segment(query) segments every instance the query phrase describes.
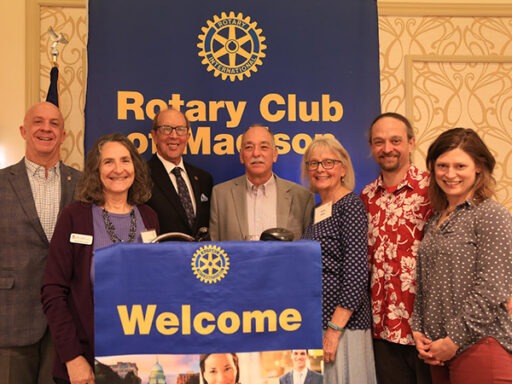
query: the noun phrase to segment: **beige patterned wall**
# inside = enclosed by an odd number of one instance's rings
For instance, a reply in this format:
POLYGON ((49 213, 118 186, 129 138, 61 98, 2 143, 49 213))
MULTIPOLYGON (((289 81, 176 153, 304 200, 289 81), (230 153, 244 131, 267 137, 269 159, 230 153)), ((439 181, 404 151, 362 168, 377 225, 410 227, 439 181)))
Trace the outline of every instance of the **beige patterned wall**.
POLYGON ((58 88, 59 92, 59 105, 65 119, 66 139, 61 149, 61 158, 67 164, 79 169, 83 169, 84 153, 84 117, 86 78, 87 13, 86 0, 27 0, 27 105, 31 105, 36 102, 45 100, 50 80, 50 72, 52 65, 51 47, 52 41, 47 30, 51 26, 56 33, 62 33, 68 41, 66 45, 58 44, 59 53, 57 61, 59 70, 58 88))
POLYGON ((45 100, 49 83, 49 75, 52 65, 52 58, 50 54, 52 41, 47 32, 50 25, 57 33, 63 33, 69 42, 65 45, 58 46, 59 52, 58 58, 59 78, 58 86, 59 94, 59 106, 65 118, 66 139, 61 152, 62 159, 69 165, 81 169, 84 157, 84 119, 86 72, 86 51, 87 27, 85 9, 75 8, 69 8, 41 7, 41 33, 40 98, 45 100))
POLYGON ((414 158, 415 163, 424 168, 426 151, 429 145, 438 134, 448 128, 459 126, 475 128, 491 149, 498 162, 495 174, 498 183, 497 198, 512 212, 512 15, 497 17, 478 17, 438 15, 429 17, 386 14, 381 13, 379 19, 381 82, 381 102, 383 111, 395 111, 405 114, 412 122, 417 132, 417 148, 414 158))
MULTIPOLYGON (((401 112, 411 119, 417 132, 417 150, 413 161, 423 168, 426 150, 434 138, 445 129, 456 126, 472 127, 478 130, 497 158, 498 199, 512 211, 512 6, 495 4, 478 5, 407 3, 379 3, 379 19, 382 110, 401 112)), ((59 85, 61 108, 65 116, 68 135, 62 153, 65 163, 81 168, 83 163, 84 110, 86 78, 87 13, 85 0, 27 0, 28 41, 27 58, 28 105, 45 97, 48 86, 51 63, 51 41, 46 33, 50 25, 56 32, 64 33, 70 42, 64 47, 60 47, 59 66, 60 72, 59 85), (35 58, 30 42, 33 34, 39 47, 39 55, 35 58), (40 80, 36 90, 32 89, 30 79, 37 76, 40 80), (30 30, 35 24, 36 30, 30 30)))

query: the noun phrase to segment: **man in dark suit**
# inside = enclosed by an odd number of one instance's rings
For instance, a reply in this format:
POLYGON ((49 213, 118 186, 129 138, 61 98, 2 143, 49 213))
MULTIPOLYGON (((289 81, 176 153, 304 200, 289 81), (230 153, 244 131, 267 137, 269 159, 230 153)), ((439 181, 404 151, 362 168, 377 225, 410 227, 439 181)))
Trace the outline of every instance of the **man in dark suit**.
POLYGON ((190 123, 182 112, 170 108, 159 112, 154 118, 151 133, 153 141, 156 145, 157 151, 148 162, 153 182, 152 197, 147 203, 157 212, 159 220, 161 233, 174 232, 180 232, 196 237, 201 228, 208 228, 209 222, 211 192, 213 184, 213 177, 207 172, 183 161, 183 154, 190 136, 190 123))
POLYGON ((315 202, 313 193, 298 184, 280 178, 273 173, 273 165, 277 160, 278 155, 272 132, 268 128, 261 125, 255 124, 247 129, 243 135, 240 153, 240 161, 245 167, 245 174, 217 185, 213 188, 210 219, 210 233, 212 240, 220 241, 241 240, 258 240, 262 232, 266 229, 277 227, 286 228, 294 234, 294 239, 298 240, 312 219, 312 213, 315 202))
POLYGON ((33 384, 46 384, 53 383, 51 372, 53 357, 53 350, 46 320, 41 308, 40 299, 40 289, 49 246, 58 214, 62 208, 72 200, 74 190, 81 173, 60 163, 60 148, 65 136, 63 116, 57 107, 50 103, 44 102, 33 106, 27 111, 20 131, 26 143, 25 157, 18 163, 0 171, 0 356, 0 383, 33 384))
POLYGON ((307 350, 291 350, 292 370, 280 377, 279 382, 281 384, 323 384, 323 375, 320 374, 308 368, 307 363, 309 358, 307 350))

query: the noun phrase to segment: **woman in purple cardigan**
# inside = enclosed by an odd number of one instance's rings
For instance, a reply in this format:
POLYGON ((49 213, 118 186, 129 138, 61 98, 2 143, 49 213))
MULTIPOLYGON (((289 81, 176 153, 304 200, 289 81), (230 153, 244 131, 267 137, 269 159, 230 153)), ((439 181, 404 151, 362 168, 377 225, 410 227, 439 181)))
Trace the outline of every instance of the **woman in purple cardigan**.
POLYGON ((110 134, 102 137, 97 141, 87 156, 83 177, 77 186, 76 201, 64 208, 58 220, 51 242, 42 288, 42 303, 49 325, 56 351, 53 374, 56 384, 71 383, 94 383, 94 316, 93 293, 94 275, 92 258, 95 250, 120 242, 142 242, 142 238, 150 240, 156 236, 159 226, 156 213, 143 203, 150 199, 151 181, 145 161, 140 157, 130 140, 119 134, 110 134))

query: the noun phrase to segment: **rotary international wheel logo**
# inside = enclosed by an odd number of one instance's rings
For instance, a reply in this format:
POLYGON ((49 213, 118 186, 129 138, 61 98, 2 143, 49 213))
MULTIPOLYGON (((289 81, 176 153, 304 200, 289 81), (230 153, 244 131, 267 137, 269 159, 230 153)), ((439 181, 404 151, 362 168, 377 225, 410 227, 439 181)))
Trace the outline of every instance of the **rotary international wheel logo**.
POLYGON ((251 77, 251 72, 257 72, 257 66, 262 64, 262 58, 266 56, 264 52, 267 46, 262 43, 266 40, 261 34, 262 30, 257 28, 257 22, 251 22, 250 17, 244 17, 241 12, 236 15, 232 10, 228 15, 224 12, 221 13, 221 17, 214 15, 213 21, 207 20, 207 27, 202 28, 203 34, 198 36, 200 41, 197 45, 199 49, 199 56, 203 57, 202 64, 206 65, 209 72, 213 71, 215 77, 221 76, 223 81, 228 78, 232 81, 239 80, 243 80, 244 76, 251 77))
POLYGON ((225 277, 229 269, 229 257, 223 249, 217 246, 209 245, 201 247, 194 253, 191 264, 195 276, 203 282, 209 284, 216 283, 225 277))

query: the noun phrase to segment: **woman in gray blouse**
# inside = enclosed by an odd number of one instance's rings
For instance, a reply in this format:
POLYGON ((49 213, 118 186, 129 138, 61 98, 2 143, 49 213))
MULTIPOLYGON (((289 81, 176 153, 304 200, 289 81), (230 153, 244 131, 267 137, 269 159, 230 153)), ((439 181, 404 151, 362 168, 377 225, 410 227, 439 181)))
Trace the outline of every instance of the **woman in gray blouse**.
POLYGON ((499 378, 505 382, 512 382, 512 318, 507 309, 507 301, 512 295, 512 216, 504 207, 490 199, 494 192, 495 181, 492 175, 495 164, 495 159, 477 133, 473 129, 455 128, 442 133, 429 147, 427 157, 427 166, 432 175, 430 197, 435 213, 427 224, 424 238, 419 248, 417 293, 413 318, 414 339, 420 358, 431 365, 432 383, 495 383, 499 378))

